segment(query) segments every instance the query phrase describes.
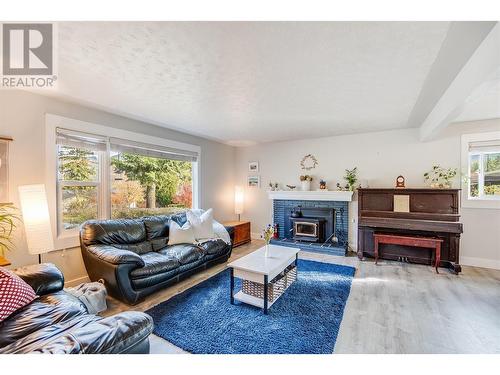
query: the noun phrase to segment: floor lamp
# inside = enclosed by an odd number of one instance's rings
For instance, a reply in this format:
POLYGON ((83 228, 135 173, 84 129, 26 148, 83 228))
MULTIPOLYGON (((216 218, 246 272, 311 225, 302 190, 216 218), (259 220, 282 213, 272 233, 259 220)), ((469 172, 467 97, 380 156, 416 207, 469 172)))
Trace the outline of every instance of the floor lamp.
POLYGON ((32 185, 18 186, 22 216, 24 225, 29 253, 34 255, 38 255, 38 260, 41 264, 41 254, 49 252, 54 249, 52 232, 50 222, 46 192, 44 184, 32 185))

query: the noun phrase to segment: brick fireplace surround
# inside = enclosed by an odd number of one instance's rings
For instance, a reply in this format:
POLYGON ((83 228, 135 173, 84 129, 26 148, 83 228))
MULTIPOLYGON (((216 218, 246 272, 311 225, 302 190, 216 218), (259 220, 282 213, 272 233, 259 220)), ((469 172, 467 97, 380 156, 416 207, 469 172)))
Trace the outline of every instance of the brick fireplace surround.
POLYGON ((305 251, 317 252, 342 256, 346 255, 348 244, 348 201, 303 200, 293 199, 273 199, 273 223, 278 224, 279 232, 279 239, 272 239, 273 244, 295 247, 299 247, 305 251), (298 206, 301 206, 305 218, 309 213, 320 212, 324 212, 328 214, 334 213, 334 237, 338 241, 330 242, 326 244, 318 243, 298 242, 293 240, 293 235, 290 231, 291 225, 289 217, 292 210, 298 206))

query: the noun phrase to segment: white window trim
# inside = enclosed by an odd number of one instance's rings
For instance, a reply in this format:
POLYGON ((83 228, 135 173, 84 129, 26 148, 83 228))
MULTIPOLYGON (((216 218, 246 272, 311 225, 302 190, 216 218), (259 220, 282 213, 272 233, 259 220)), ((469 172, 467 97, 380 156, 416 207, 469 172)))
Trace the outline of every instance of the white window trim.
POLYGON ((79 246, 79 241, 78 234, 72 233, 65 233, 59 234, 57 219, 57 162, 56 129, 58 127, 71 130, 79 131, 117 138, 166 147, 174 148, 198 153, 198 161, 193 163, 193 173, 192 177, 193 185, 193 207, 198 209, 201 205, 200 178, 201 156, 201 147, 199 146, 134 132, 102 125, 82 121, 47 113, 45 117, 45 182, 52 230, 54 237, 54 250, 70 248, 79 246))
MULTIPOLYGON (((461 138, 461 168, 462 172, 469 176, 469 144, 472 142, 488 141, 494 139, 500 139, 500 132, 484 132, 486 133, 467 134, 463 134, 461 138)), ((469 183, 468 179, 462 179, 461 186, 461 206, 464 208, 475 208, 496 209, 500 209, 500 200, 496 199, 485 199, 469 198, 469 183)))

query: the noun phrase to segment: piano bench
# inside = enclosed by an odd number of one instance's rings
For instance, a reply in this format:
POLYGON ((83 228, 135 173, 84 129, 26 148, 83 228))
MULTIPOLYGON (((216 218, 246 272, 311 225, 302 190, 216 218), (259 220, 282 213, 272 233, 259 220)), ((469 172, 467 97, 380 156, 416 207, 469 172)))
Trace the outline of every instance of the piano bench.
POLYGON ((374 246, 375 264, 377 264, 379 255, 379 244, 391 244, 396 245, 409 246, 421 248, 428 248, 432 249, 435 253, 435 264, 436 273, 439 273, 438 268, 440 263, 441 257, 441 245, 443 241, 442 239, 431 237, 424 237, 396 235, 388 234, 376 233, 373 235, 374 239, 374 246))

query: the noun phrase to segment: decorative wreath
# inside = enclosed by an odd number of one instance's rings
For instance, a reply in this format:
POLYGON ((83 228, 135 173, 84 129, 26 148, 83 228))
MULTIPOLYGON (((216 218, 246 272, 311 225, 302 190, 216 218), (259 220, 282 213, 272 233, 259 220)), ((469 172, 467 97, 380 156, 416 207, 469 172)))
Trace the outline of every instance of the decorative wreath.
POLYGON ((305 170, 309 170, 313 169, 319 164, 316 158, 311 154, 306 154, 308 155, 304 156, 300 163, 302 169, 305 170), (313 164, 311 165, 306 165, 307 160, 308 161, 313 164))

